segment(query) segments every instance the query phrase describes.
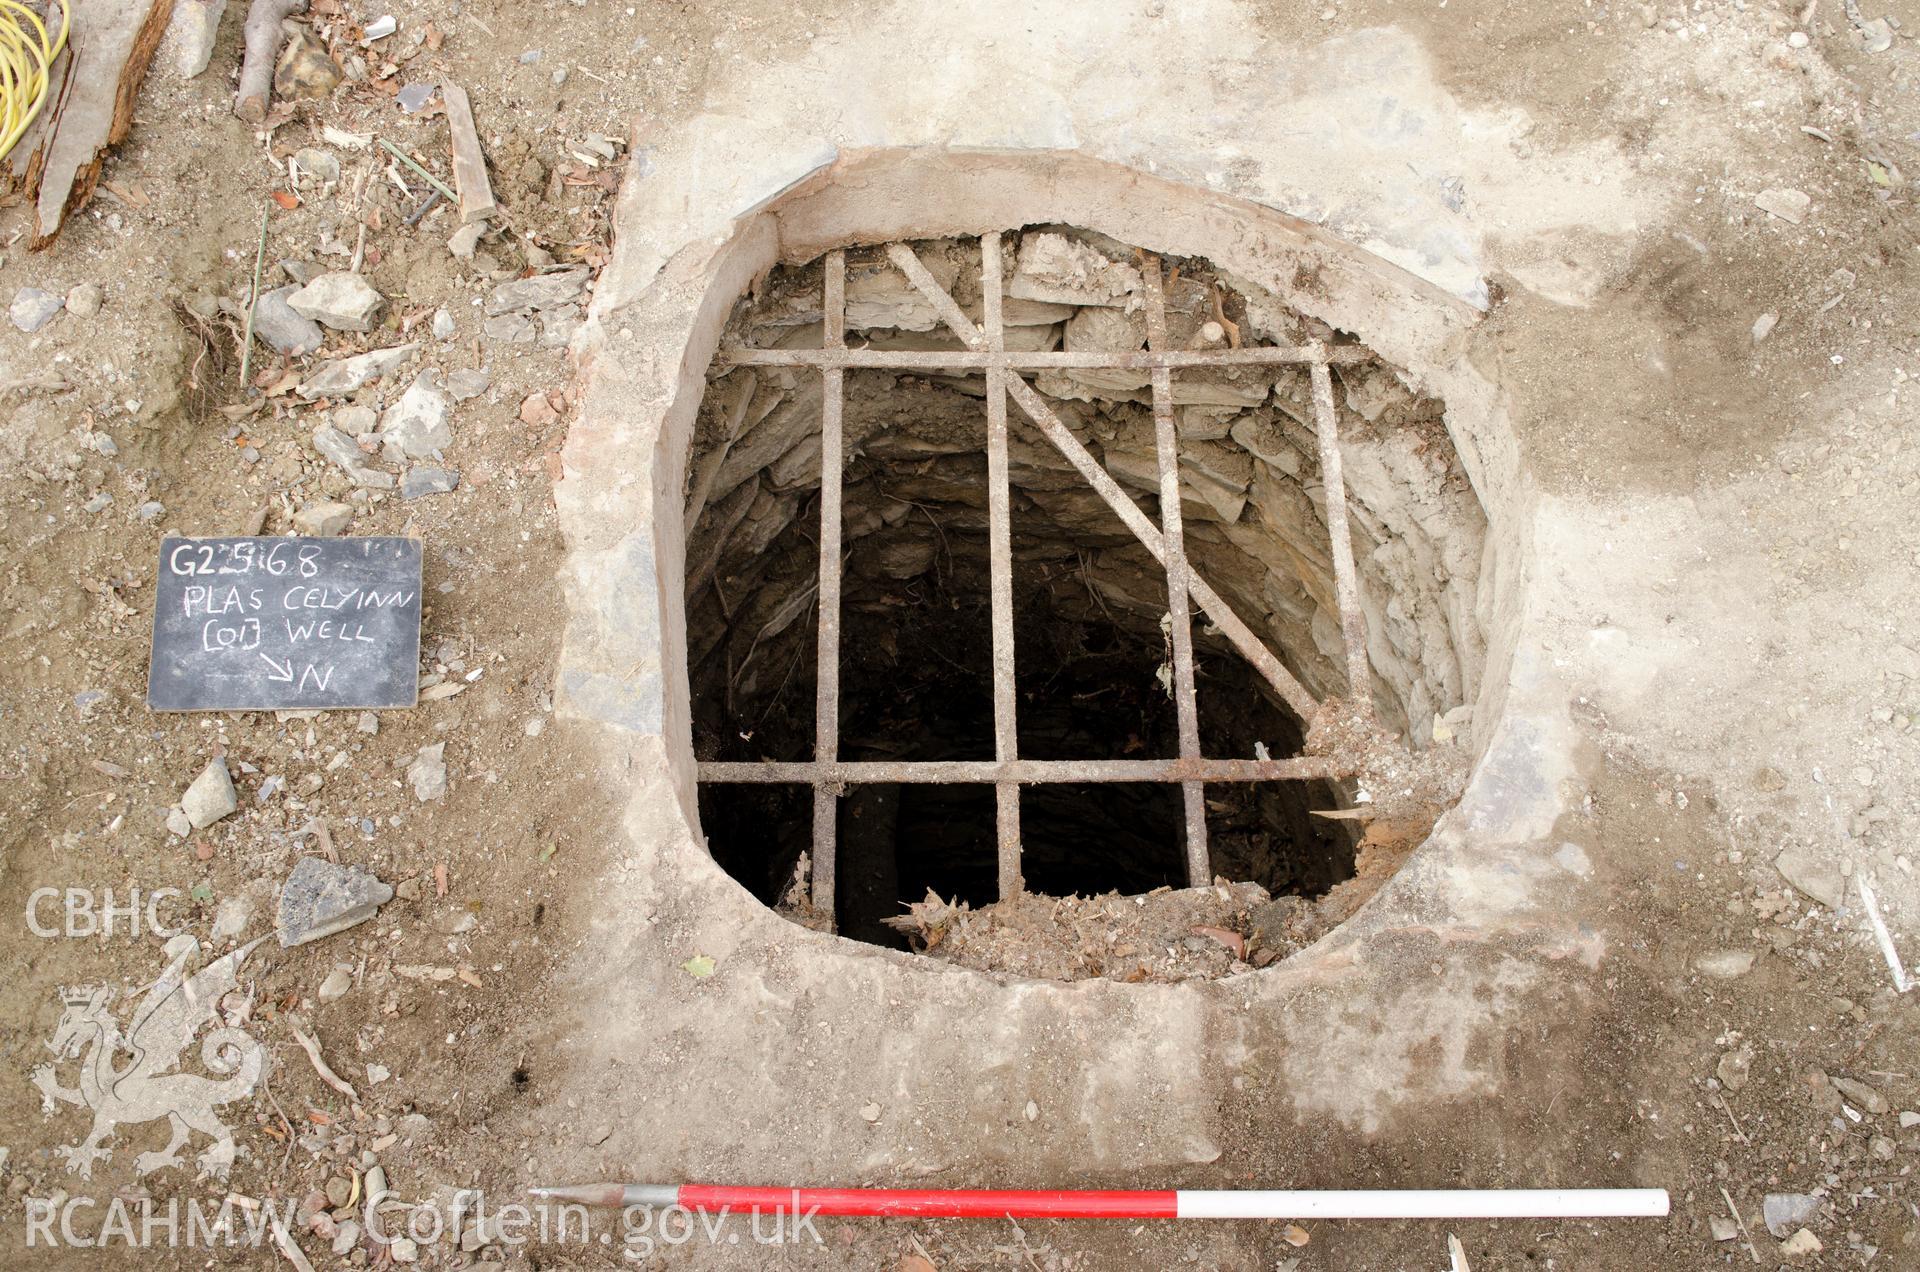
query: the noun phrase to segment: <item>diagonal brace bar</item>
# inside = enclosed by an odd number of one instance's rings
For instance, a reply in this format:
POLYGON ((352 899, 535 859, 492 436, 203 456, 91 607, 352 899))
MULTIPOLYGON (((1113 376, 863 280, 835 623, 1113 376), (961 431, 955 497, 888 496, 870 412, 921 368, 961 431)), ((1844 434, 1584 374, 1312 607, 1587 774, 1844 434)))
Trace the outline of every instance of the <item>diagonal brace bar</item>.
MULTIPOLYGON (((1165 564, 1161 533, 1030 386, 1015 374, 1006 376, 1006 391, 1157 559, 1165 564)), ((1188 591, 1240 654, 1258 671, 1303 721, 1310 721, 1320 705, 1199 575, 1189 572, 1188 591)), ((955 334, 974 349, 982 340, 978 329, 910 251, 897 244, 911 265, 895 257, 896 263, 920 291, 934 304, 955 334)))
MULTIPOLYGON (((1162 534, 1043 400, 1039 394, 1017 377, 1010 377, 1007 390, 1040 431, 1065 456, 1156 559, 1164 562, 1162 534)), ((1188 589, 1193 599, 1234 647, 1258 671, 1303 721, 1310 721, 1320 705, 1199 574, 1188 571, 1188 589)))

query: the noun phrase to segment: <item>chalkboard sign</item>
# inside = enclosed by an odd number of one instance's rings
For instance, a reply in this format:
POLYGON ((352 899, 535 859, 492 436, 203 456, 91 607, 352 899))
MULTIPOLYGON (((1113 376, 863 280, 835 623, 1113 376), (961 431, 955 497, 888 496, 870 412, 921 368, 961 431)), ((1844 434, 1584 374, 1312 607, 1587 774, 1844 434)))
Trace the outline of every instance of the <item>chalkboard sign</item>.
POLYGON ((301 538, 168 538, 163 540, 157 576, 153 641, 147 704, 158 711, 374 708, 414 706, 417 700, 422 557, 419 540, 401 537, 301 538))

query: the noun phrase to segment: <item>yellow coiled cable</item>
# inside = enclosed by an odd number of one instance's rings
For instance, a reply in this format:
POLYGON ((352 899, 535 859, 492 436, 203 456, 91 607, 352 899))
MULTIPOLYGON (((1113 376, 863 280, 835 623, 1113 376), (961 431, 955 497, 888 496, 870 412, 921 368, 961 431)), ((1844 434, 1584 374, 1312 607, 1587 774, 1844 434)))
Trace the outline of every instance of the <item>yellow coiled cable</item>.
POLYGON ((0 0, 0 160, 4 160, 25 134, 41 110, 47 95, 50 68, 65 47, 70 25, 69 0, 58 0, 60 11, 59 35, 51 40, 41 16, 19 0, 0 0))

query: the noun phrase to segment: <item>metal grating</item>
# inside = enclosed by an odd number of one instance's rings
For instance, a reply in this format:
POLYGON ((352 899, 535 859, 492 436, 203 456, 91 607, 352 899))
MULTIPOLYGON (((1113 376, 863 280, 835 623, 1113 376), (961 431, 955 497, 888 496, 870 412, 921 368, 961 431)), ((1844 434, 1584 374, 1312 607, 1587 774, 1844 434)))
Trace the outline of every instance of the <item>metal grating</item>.
POLYGON ((1183 533, 1171 375, 1179 369, 1289 363, 1309 366, 1348 686, 1344 711, 1361 722, 1371 718, 1366 632, 1351 547, 1329 366, 1371 358, 1360 346, 1256 346, 1214 350, 1169 349, 1161 261, 1142 254, 1148 349, 1125 353, 1011 352, 1004 347, 1001 235, 982 235, 983 325, 976 326, 906 244, 889 244, 887 255, 967 347, 952 351, 889 351, 849 348, 845 342, 845 252, 825 256, 823 348, 816 350, 725 349, 718 356, 731 364, 817 367, 823 378, 819 612, 815 757, 811 762, 700 762, 696 771, 700 783, 807 783, 814 791, 811 897, 815 911, 833 918, 838 798, 847 785, 865 783, 991 783, 996 787, 998 878, 1002 900, 1022 891, 1019 787, 1039 783, 1172 782, 1183 786, 1188 874, 1192 887, 1210 883, 1204 783, 1325 779, 1351 776, 1360 766, 1320 755, 1266 760, 1211 760, 1200 756, 1190 610, 1194 603, 1303 721, 1312 721, 1323 707, 1188 564, 1183 533), (844 376, 849 368, 985 371, 995 761, 848 762, 838 760, 844 376), (1010 397, 1167 571, 1179 759, 1023 761, 1017 753, 1007 402, 1010 397), (1150 371, 1159 477, 1160 525, 1149 519, 1019 373, 1061 367, 1150 371))

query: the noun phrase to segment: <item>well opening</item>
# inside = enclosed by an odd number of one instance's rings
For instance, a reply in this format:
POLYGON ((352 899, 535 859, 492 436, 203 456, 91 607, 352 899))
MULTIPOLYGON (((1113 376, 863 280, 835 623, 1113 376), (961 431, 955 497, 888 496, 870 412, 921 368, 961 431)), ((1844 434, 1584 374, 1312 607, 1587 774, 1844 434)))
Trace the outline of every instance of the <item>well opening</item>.
MULTIPOLYGON (((984 371, 853 368, 844 374, 839 760, 992 760, 994 752, 984 371)), ((1462 732, 1484 653, 1474 604, 1488 524, 1446 429, 1445 404, 1408 386, 1411 377, 1258 284, 1191 258, 1167 263, 1167 340, 1177 349, 1318 344, 1348 355, 1331 368, 1371 680, 1365 691, 1380 725, 1423 752, 1462 732)), ((699 761, 801 761, 814 758, 823 391, 817 370, 733 363, 722 356, 711 370, 687 465, 686 616, 694 751, 699 761)), ((1177 755, 1165 571, 1065 457, 1015 411, 1008 437, 1018 744, 1022 759, 1164 759, 1177 755)), ((1345 695, 1341 634, 1307 367, 1260 364, 1182 369, 1171 375, 1187 554, 1193 566, 1317 699, 1345 695)), ((877 783, 848 787, 839 802, 838 931, 879 944, 902 943, 893 918, 928 894, 981 907, 996 900, 993 786, 877 783)), ((1178 784, 1028 785, 1019 794, 1026 890, 1043 895, 1135 894, 1185 885, 1178 784)), ((1363 779, 1206 784, 1210 871, 1277 897, 1321 898, 1360 871, 1375 887, 1382 872, 1352 820, 1316 816, 1376 800, 1363 779)), ((1004 234, 1006 349, 1133 352, 1147 345, 1135 249, 1068 226, 1032 226, 1004 234)), ((809 786, 704 783, 699 818, 717 862, 762 900, 800 914, 814 802, 809 786)), ((1024 377, 1147 515, 1159 519, 1153 400, 1146 369, 1045 368, 1024 377)), ((1249 759, 1297 755, 1308 727, 1196 609, 1193 640, 1202 755, 1249 759)), ((876 248, 846 253, 845 325, 848 346, 890 350, 962 350, 933 303, 876 248)), ((800 351, 822 347, 822 268, 819 260, 772 269, 736 304, 721 346, 800 351)), ((980 241, 937 238, 908 246, 975 323, 982 317, 980 241)))

